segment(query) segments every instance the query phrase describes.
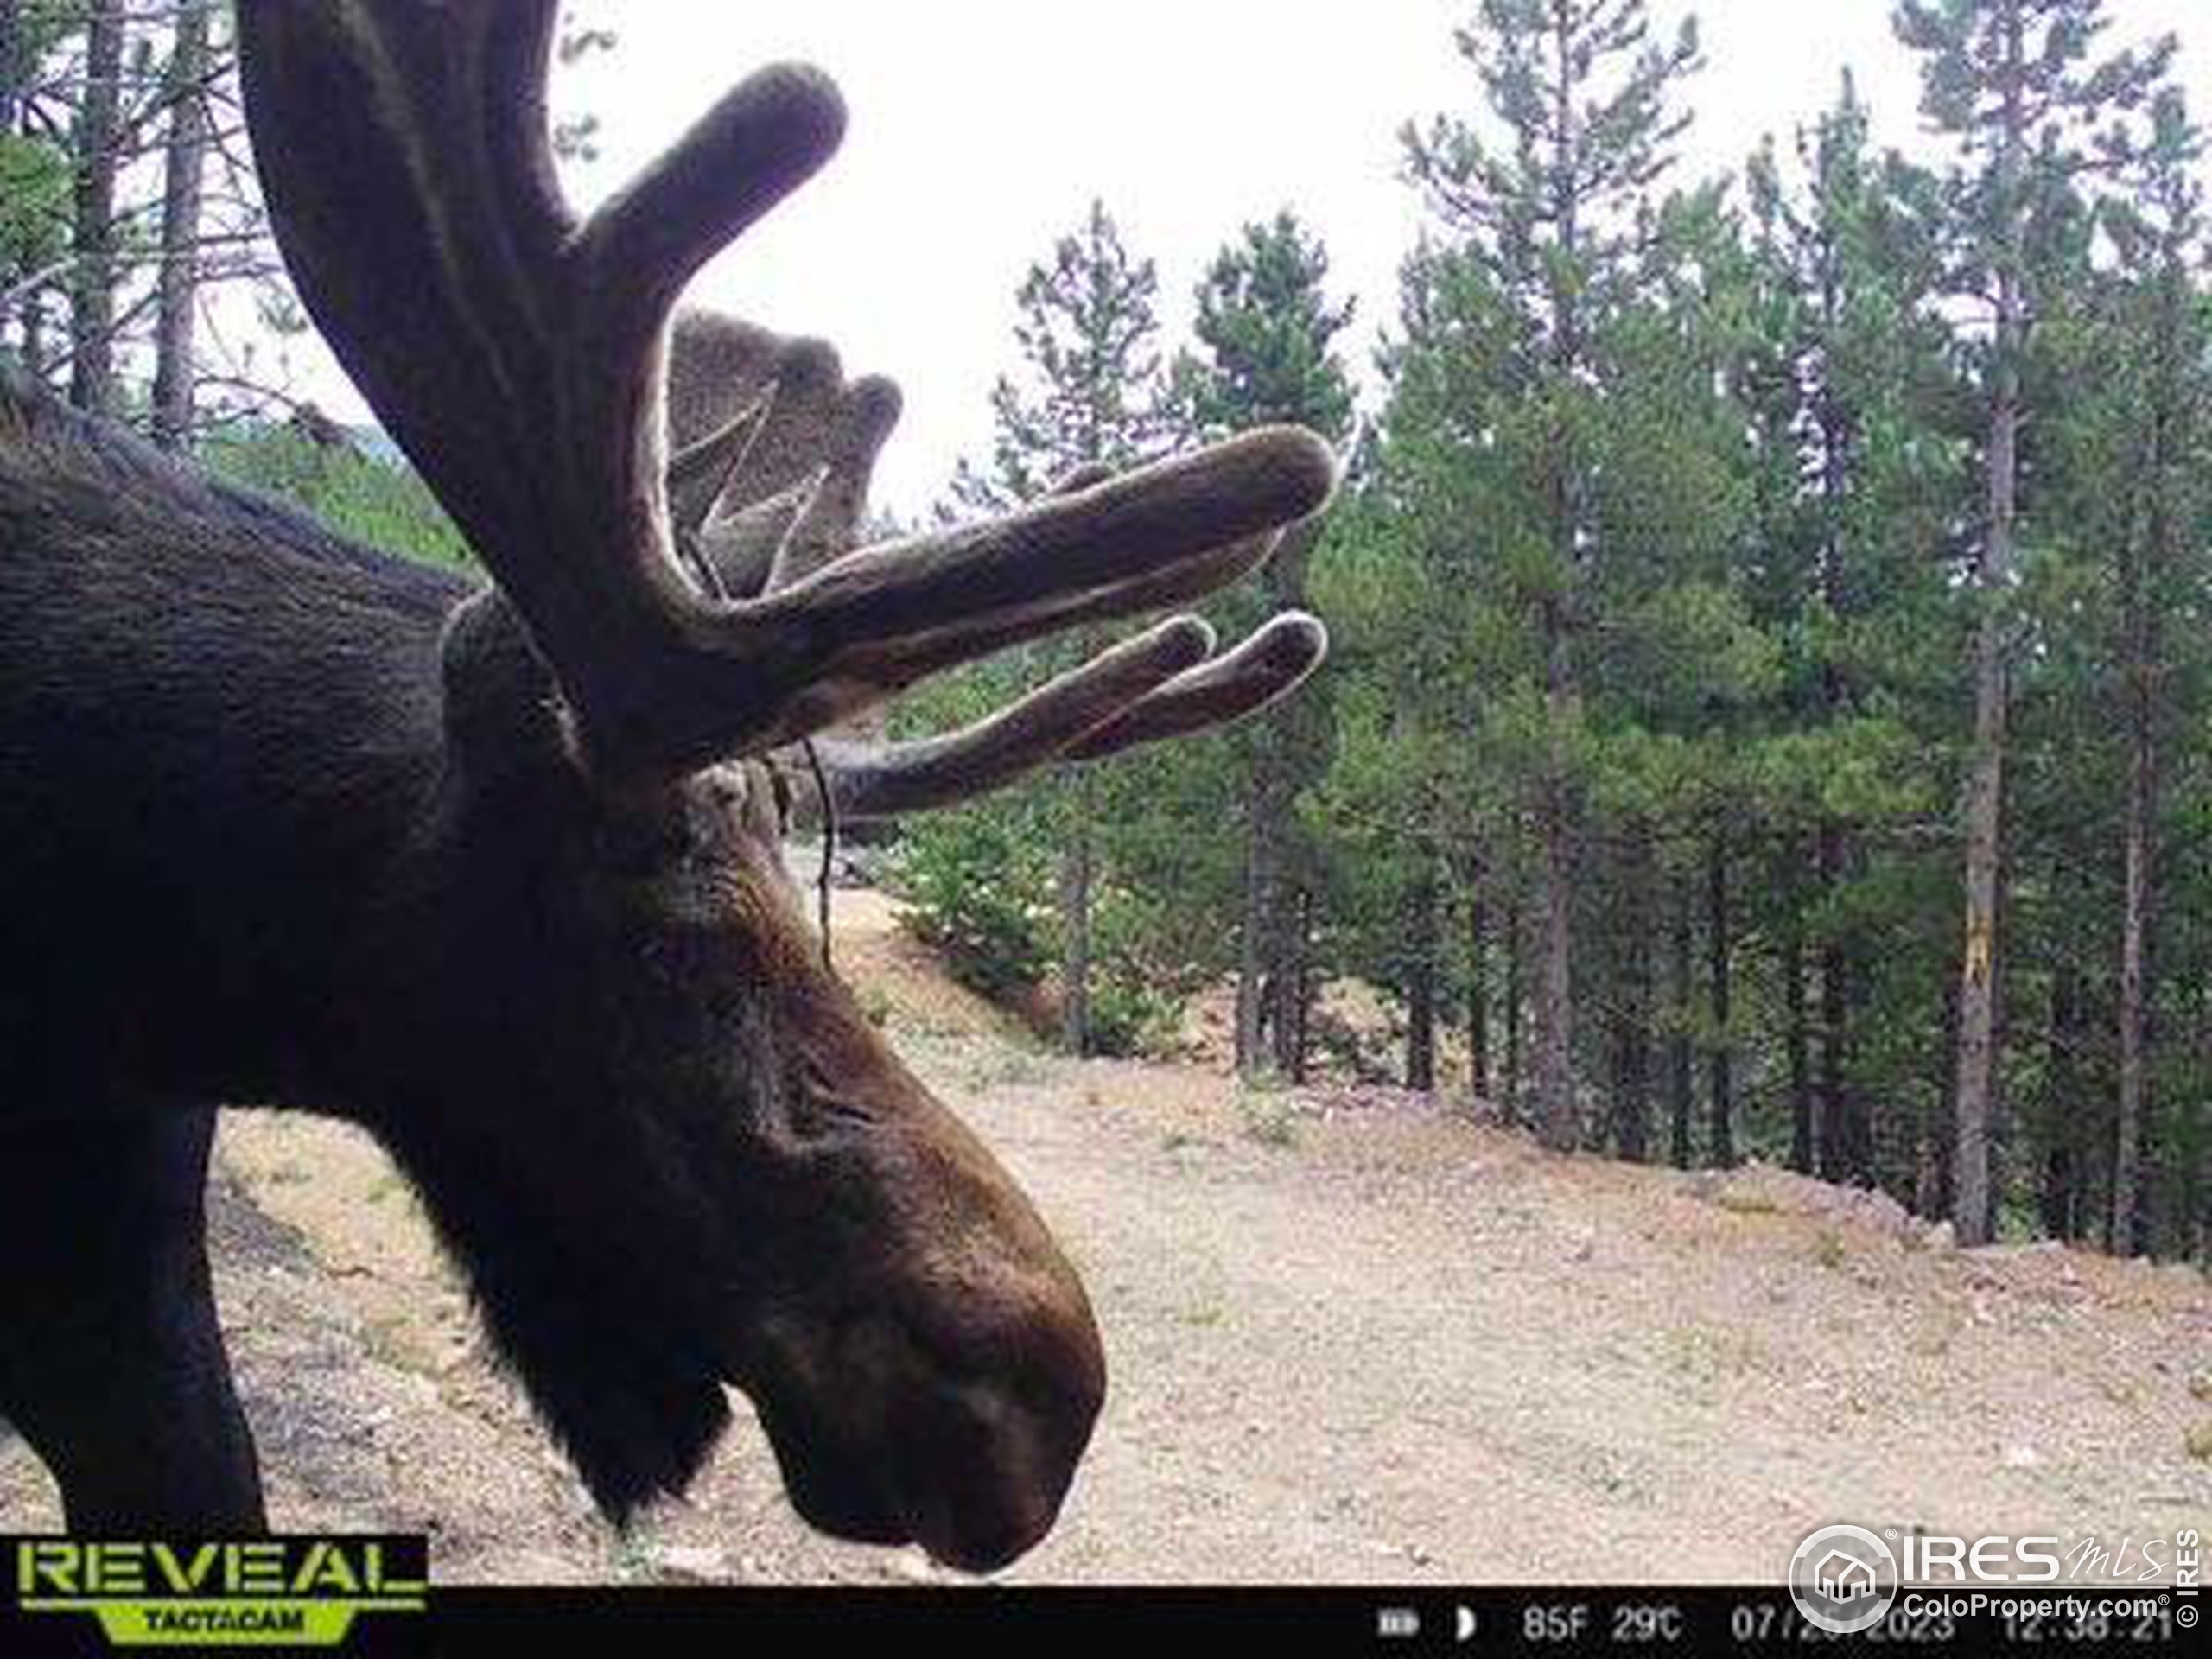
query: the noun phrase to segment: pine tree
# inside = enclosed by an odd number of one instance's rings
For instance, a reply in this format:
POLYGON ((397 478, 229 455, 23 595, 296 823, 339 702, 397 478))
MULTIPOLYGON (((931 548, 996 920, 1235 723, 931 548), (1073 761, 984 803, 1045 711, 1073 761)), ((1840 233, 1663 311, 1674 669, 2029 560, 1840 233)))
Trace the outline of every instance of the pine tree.
POLYGON ((1491 289, 1521 385, 1542 422, 1535 436, 1535 516, 1543 564, 1529 585, 1541 657, 1543 753, 1536 790, 1537 1111, 1546 1141, 1564 1147, 1580 1138, 1573 1073, 1573 903, 1580 810, 1576 753, 1585 718, 1579 648, 1592 543, 1590 436, 1606 323, 1637 277, 1637 215, 1662 177, 1688 118, 1669 112, 1669 96, 1700 61, 1694 20, 1665 46, 1652 42, 1645 0, 1483 0, 1475 23, 1458 32, 1458 46, 1481 83, 1488 123, 1444 117, 1404 137, 1411 172, 1454 242, 1450 249, 1491 289))
MULTIPOLYGON (((1033 499, 1060 483, 1128 466, 1158 450, 1168 421, 1155 311, 1157 274, 1152 261, 1131 256, 1103 203, 1095 200, 1081 228, 1058 240, 1050 261, 1033 266, 1019 289, 1016 340, 1026 366, 1023 380, 1001 377, 992 395, 996 437, 988 472, 963 464, 954 483, 955 498, 970 509, 995 508, 1033 499)), ((1094 882, 1098 818, 1097 783, 1092 769, 1078 767, 1062 781, 1058 904, 1061 944, 1062 1038, 1069 1052, 1084 1054, 1093 1048, 1092 993, 1094 882)), ((1097 643, 1084 633, 1071 643, 1078 654, 1097 643)))
POLYGON ((1861 1034, 1877 982, 1919 948, 1913 918, 1888 911, 1891 882, 1880 842, 1912 823, 1942 783, 1936 760, 1943 752, 1895 712, 1923 701, 1904 673, 1948 658, 1954 622, 1937 568, 1956 484, 1939 420, 1952 390, 1944 333, 1929 301, 1938 278, 1929 181, 1870 145, 1869 112, 1847 73, 1837 103, 1798 134, 1789 175, 1770 143, 1747 169, 1758 292, 1750 351, 1738 374, 1759 465, 1758 614, 1786 644, 1783 703, 1760 765, 1765 807, 1783 836, 1777 869, 1790 1084, 1792 1164, 1839 1181, 1874 1177, 1878 1104, 1898 1097, 1901 1080, 1880 1071, 1861 1034))
POLYGON ((167 92, 168 129, 163 149, 163 194, 160 242, 162 257, 158 276, 151 431, 156 442, 172 448, 188 442, 192 434, 196 376, 195 340, 200 283, 200 251, 206 164, 210 128, 207 80, 211 71, 211 0, 177 0, 167 92))
MULTIPOLYGON (((1340 446, 1350 435, 1354 405, 1351 380, 1332 343, 1351 320, 1351 305, 1332 305, 1325 294, 1328 260, 1322 245, 1286 209, 1271 220, 1247 225, 1237 241, 1219 251, 1197 291, 1197 350, 1178 358, 1173 376, 1176 409, 1195 438, 1213 438, 1269 423, 1300 423, 1340 446)), ((1325 683, 1310 687, 1236 734, 1234 751, 1243 772, 1245 843, 1235 1036, 1236 1066, 1249 1076, 1269 1057, 1277 1071, 1295 1077, 1302 1068, 1303 990, 1308 948, 1301 920, 1312 909, 1315 855, 1299 834, 1294 804, 1317 782, 1325 764, 1329 718, 1325 683)), ((1306 607, 1311 538, 1294 536, 1260 574, 1257 596, 1231 595, 1226 603, 1258 614, 1306 607)), ((1203 760, 1205 750, 1188 747, 1176 758, 1203 760)))
POLYGON ((2091 52, 2104 22, 2102 0, 1898 0, 1893 20, 1897 36, 1922 58, 1923 111, 1935 128, 1955 139, 1964 156, 1951 180, 1958 289, 1989 306, 1992 328, 1980 362, 1986 410, 1984 521, 1973 575, 1980 609, 1974 651, 1974 740, 1963 801, 1966 912, 1960 981, 1953 1176, 1953 1217, 1962 1243, 1986 1242, 1993 1222, 1990 1140, 2000 1027, 1999 912, 2003 861, 2005 770, 2012 690, 2024 368, 2032 341, 2039 292, 2053 280, 2075 186, 2093 167, 2118 160, 2113 134, 2095 130, 2111 117, 2139 105, 2165 72, 2173 41, 2092 62, 2091 52))

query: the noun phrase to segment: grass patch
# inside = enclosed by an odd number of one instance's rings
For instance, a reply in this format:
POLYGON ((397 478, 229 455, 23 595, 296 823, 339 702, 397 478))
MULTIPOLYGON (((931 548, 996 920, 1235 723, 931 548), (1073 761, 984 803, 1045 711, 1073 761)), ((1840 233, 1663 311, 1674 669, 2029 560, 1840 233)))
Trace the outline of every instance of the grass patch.
POLYGON ((969 1085, 976 1089, 1032 1087, 1046 1081, 1047 1071, 1039 1057, 1016 1048, 1001 1046, 979 1057, 969 1068, 968 1080, 969 1085))
POLYGON ((1714 1196, 1713 1201, 1718 1207, 1731 1213, 1740 1215, 1770 1215, 1778 1213, 1779 1206, 1771 1194, 1758 1187, 1745 1183, 1732 1183, 1720 1187, 1714 1196))
POLYGON ((1289 1149, 1297 1144, 1297 1132, 1294 1112, 1286 1100, 1248 1093, 1241 1099, 1243 1134, 1257 1144, 1276 1149, 1289 1149))

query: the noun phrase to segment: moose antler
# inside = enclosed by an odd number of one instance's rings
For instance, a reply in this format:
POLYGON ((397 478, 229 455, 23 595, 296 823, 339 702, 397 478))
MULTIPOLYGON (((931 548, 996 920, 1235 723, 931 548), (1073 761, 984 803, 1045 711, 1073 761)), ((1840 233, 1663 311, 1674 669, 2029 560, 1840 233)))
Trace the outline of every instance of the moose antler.
MULTIPOLYGON (((819 567, 846 552, 863 513, 868 474, 897 405, 895 388, 879 378, 843 385, 833 351, 819 341, 792 340, 719 314, 690 310, 676 319, 670 359, 671 489, 679 529, 725 592, 754 594, 819 567)), ((1235 651, 1212 658, 1213 631, 1196 618, 1179 618, 1115 648, 969 728, 938 737, 894 745, 823 739, 817 755, 841 818, 880 817, 946 805, 1003 785, 1052 760, 1086 760, 1245 716, 1293 689, 1325 655, 1326 636, 1317 619, 1295 613, 1276 618, 1235 651)), ((1110 614, 1155 610, 1199 596, 1249 573, 1291 538, 1311 539, 1320 521, 1310 516, 1281 535, 1270 529, 1119 588, 1110 614)), ((1103 467, 1081 469, 1058 486, 1064 497, 1084 493, 1113 476, 1103 467)), ((1034 631, 1017 622, 990 646, 1014 644, 1034 631)))
MULTIPOLYGON (((304 302, 365 395, 494 576, 560 683, 579 754, 596 775, 620 781, 671 775, 807 736, 935 671, 1074 624, 1154 608, 1206 591, 1265 558, 1273 531, 1318 510, 1333 486, 1333 459, 1310 433, 1274 428, 1045 500, 992 523, 854 550, 869 467, 898 410, 895 390, 876 379, 845 385, 826 347, 758 336, 731 349, 735 409, 668 457, 662 401, 667 316, 690 274, 819 167, 842 136, 842 102, 818 72, 785 65, 760 71, 725 96, 666 154, 590 216, 578 219, 560 197, 547 138, 543 90, 556 0, 249 0, 240 7, 243 72, 257 158, 276 233, 304 302), (708 589, 678 563, 685 542, 708 589)), ((1291 619, 1217 663, 1192 664, 1193 629, 1174 626, 1058 682, 986 727, 849 769, 857 798, 908 791, 949 755, 999 770, 1019 755, 1103 752, 1280 691, 1320 656, 1319 625, 1291 619)))

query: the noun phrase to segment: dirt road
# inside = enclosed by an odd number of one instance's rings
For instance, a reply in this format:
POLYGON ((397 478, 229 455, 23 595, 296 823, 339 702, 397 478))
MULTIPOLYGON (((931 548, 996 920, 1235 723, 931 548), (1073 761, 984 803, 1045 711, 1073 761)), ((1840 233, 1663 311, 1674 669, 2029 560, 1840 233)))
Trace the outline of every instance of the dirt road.
MULTIPOLYGON (((1759 1170, 1719 1179, 1547 1156, 1524 1139, 1392 1096, 1241 1095, 1230 1082, 1185 1068, 1050 1059, 937 976, 866 894, 841 900, 842 957, 918 1071, 970 1119, 1029 1187, 1087 1278, 1110 1354, 1112 1397, 1060 1528, 1007 1577, 1051 1581, 1773 1580, 1802 1534, 1829 1521, 2140 1538, 2212 1523, 2212 1470, 2186 1443, 2212 1421, 2212 1294, 2202 1274, 2044 1249, 1955 1252, 1881 1203, 1759 1170)), ((662 1509, 626 1540, 607 1534, 488 1354, 406 1191, 364 1140, 308 1121, 238 1116, 226 1128, 216 1230, 225 1317, 282 1527, 430 1528, 442 1579, 925 1580, 938 1576, 917 1554, 841 1548, 810 1535, 784 1508, 764 1441, 746 1414, 686 1503, 662 1509)), ((19 1446, 0 1451, 0 1530, 53 1521, 52 1494, 19 1446)))

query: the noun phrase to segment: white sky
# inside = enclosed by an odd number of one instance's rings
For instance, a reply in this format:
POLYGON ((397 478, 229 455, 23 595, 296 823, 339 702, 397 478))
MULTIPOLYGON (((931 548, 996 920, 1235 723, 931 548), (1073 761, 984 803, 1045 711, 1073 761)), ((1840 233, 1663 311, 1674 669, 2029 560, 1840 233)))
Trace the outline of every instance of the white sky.
MULTIPOLYGON (((1416 194, 1402 181, 1398 130, 1408 118, 1472 109, 1478 92, 1451 38, 1473 0, 1372 0, 1300 6, 1280 0, 1115 0, 1109 6, 983 0, 586 0, 585 20, 612 23, 620 42, 555 86, 556 105, 598 114, 600 161, 569 178, 582 200, 608 192, 737 78, 774 58, 810 60, 838 79, 852 113, 844 148, 820 174, 703 272, 689 296, 783 330, 829 337, 852 372, 886 372, 901 384, 906 413, 879 471, 879 500, 912 512, 938 496, 957 457, 987 451, 990 384, 1014 364, 1014 292, 1024 271, 1102 195, 1134 251, 1158 261, 1167 342, 1188 327, 1191 290, 1213 252, 1246 221, 1289 204, 1328 244, 1334 289, 1359 302, 1349 355, 1363 374, 1376 328, 1395 322, 1396 270, 1420 224, 1416 194)), ((1915 61, 1889 35, 1889 0, 1701 0, 1706 67, 1687 93, 1697 119, 1685 146, 1685 176, 1738 166, 1766 131, 1783 137, 1834 100, 1842 67, 1853 67, 1883 143, 1918 143, 1915 61)), ((2177 29, 2193 111, 2212 121, 2212 0, 2108 0, 2108 48, 2177 29)), ((1655 0, 1654 13, 1671 32, 1680 0, 1655 0)))

